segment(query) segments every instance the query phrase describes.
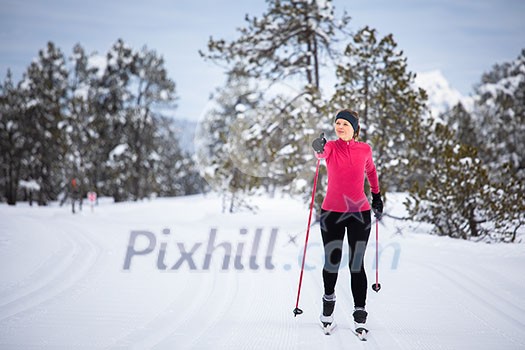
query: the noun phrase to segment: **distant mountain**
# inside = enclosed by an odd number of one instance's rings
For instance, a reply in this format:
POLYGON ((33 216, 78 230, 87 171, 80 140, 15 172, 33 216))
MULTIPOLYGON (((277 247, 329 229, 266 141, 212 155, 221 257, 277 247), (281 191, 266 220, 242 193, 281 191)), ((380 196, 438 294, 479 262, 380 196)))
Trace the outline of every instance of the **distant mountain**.
POLYGON ((469 96, 464 96, 457 90, 450 86, 450 84, 441 72, 437 70, 418 73, 415 80, 417 86, 423 88, 428 93, 428 105, 432 113, 432 115, 437 116, 450 109, 459 102, 462 102, 467 110, 472 110, 473 102, 473 98, 469 96))

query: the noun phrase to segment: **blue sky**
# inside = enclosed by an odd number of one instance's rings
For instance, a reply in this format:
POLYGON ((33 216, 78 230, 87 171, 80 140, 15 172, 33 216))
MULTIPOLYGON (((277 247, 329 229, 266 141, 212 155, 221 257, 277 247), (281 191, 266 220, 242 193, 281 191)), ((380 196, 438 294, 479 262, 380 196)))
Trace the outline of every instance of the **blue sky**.
MULTIPOLYGON (((17 81, 31 61, 49 40, 60 47, 65 54, 69 55, 75 43, 79 43, 89 52, 105 53, 119 37, 137 50, 145 45, 163 55, 170 77, 176 82, 179 99, 176 116, 191 119, 197 118, 205 107, 209 94, 224 82, 221 68, 200 58, 197 51, 206 48, 208 37, 231 39, 236 37, 236 28, 244 26, 244 14, 260 16, 267 7, 264 0, 185 0, 118 1, 104 0, 79 1, 75 0, 0 0, 0 80, 4 79, 7 69, 11 68, 17 81)), ((351 29, 356 30, 366 25, 376 28, 381 35, 392 34, 408 59, 409 67, 414 72, 440 70, 454 88, 466 95, 472 92, 472 87, 493 64, 514 60, 525 46, 525 0, 511 0, 333 0, 338 17, 344 8, 352 16, 351 29)))

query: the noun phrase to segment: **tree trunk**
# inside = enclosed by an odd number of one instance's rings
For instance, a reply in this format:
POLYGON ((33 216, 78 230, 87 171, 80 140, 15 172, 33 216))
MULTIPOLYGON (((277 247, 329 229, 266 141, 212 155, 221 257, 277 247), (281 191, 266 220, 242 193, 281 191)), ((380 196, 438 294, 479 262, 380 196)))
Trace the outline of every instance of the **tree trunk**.
POLYGON ((9 163, 8 170, 6 194, 7 200, 8 205, 16 205, 19 179, 20 168, 20 164, 14 165, 13 157, 10 153, 9 158, 9 163))
MULTIPOLYGON (((365 68, 364 90, 364 104, 365 104, 363 116, 363 123, 365 126, 368 125, 368 118, 369 96, 369 77, 368 68, 365 68)), ((363 140, 367 141, 367 136, 366 129, 362 130, 360 130, 360 135, 363 140)))
POLYGON ((319 67, 318 52, 317 41, 315 35, 315 33, 313 37, 314 49, 313 56, 314 60, 314 64, 315 82, 316 90, 318 91, 320 87, 320 82, 319 67))

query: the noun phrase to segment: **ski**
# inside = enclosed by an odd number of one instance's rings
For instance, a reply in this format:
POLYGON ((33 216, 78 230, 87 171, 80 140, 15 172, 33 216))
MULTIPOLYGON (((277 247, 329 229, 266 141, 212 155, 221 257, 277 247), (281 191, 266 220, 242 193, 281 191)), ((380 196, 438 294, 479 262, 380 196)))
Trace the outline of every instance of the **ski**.
POLYGON ((336 326, 335 322, 329 323, 321 322, 320 325, 325 335, 329 335, 332 333, 336 326))
POLYGON ((357 328, 355 331, 356 336, 362 341, 367 341, 368 331, 367 329, 363 328, 357 328))

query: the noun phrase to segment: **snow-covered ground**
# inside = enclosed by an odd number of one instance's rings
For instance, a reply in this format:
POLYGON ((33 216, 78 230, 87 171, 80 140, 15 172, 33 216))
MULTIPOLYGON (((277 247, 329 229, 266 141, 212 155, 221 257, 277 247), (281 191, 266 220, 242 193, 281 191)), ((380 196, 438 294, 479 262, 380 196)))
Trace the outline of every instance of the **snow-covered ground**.
MULTIPOLYGON (((367 349, 525 349, 525 250, 523 244, 483 244, 427 235, 423 225, 385 218, 380 225, 380 293, 369 290, 368 304, 370 333, 368 342, 360 342, 352 333, 352 301, 347 267, 341 271, 336 291, 338 298, 335 315, 339 328, 330 336, 323 335, 318 324, 322 291, 321 269, 322 257, 318 224, 312 227, 300 304, 305 314, 293 317, 308 210, 304 204, 289 198, 259 198, 255 200, 260 209, 258 213, 222 214, 218 196, 198 196, 119 204, 103 203, 92 212, 86 206, 81 214, 72 215, 69 207, 30 207, 23 203, 15 207, 0 205, 0 349, 367 349)), ((366 257, 369 282, 374 282, 374 229, 366 257)), ((402 215, 402 195, 390 197, 387 208, 392 214, 402 215)))

